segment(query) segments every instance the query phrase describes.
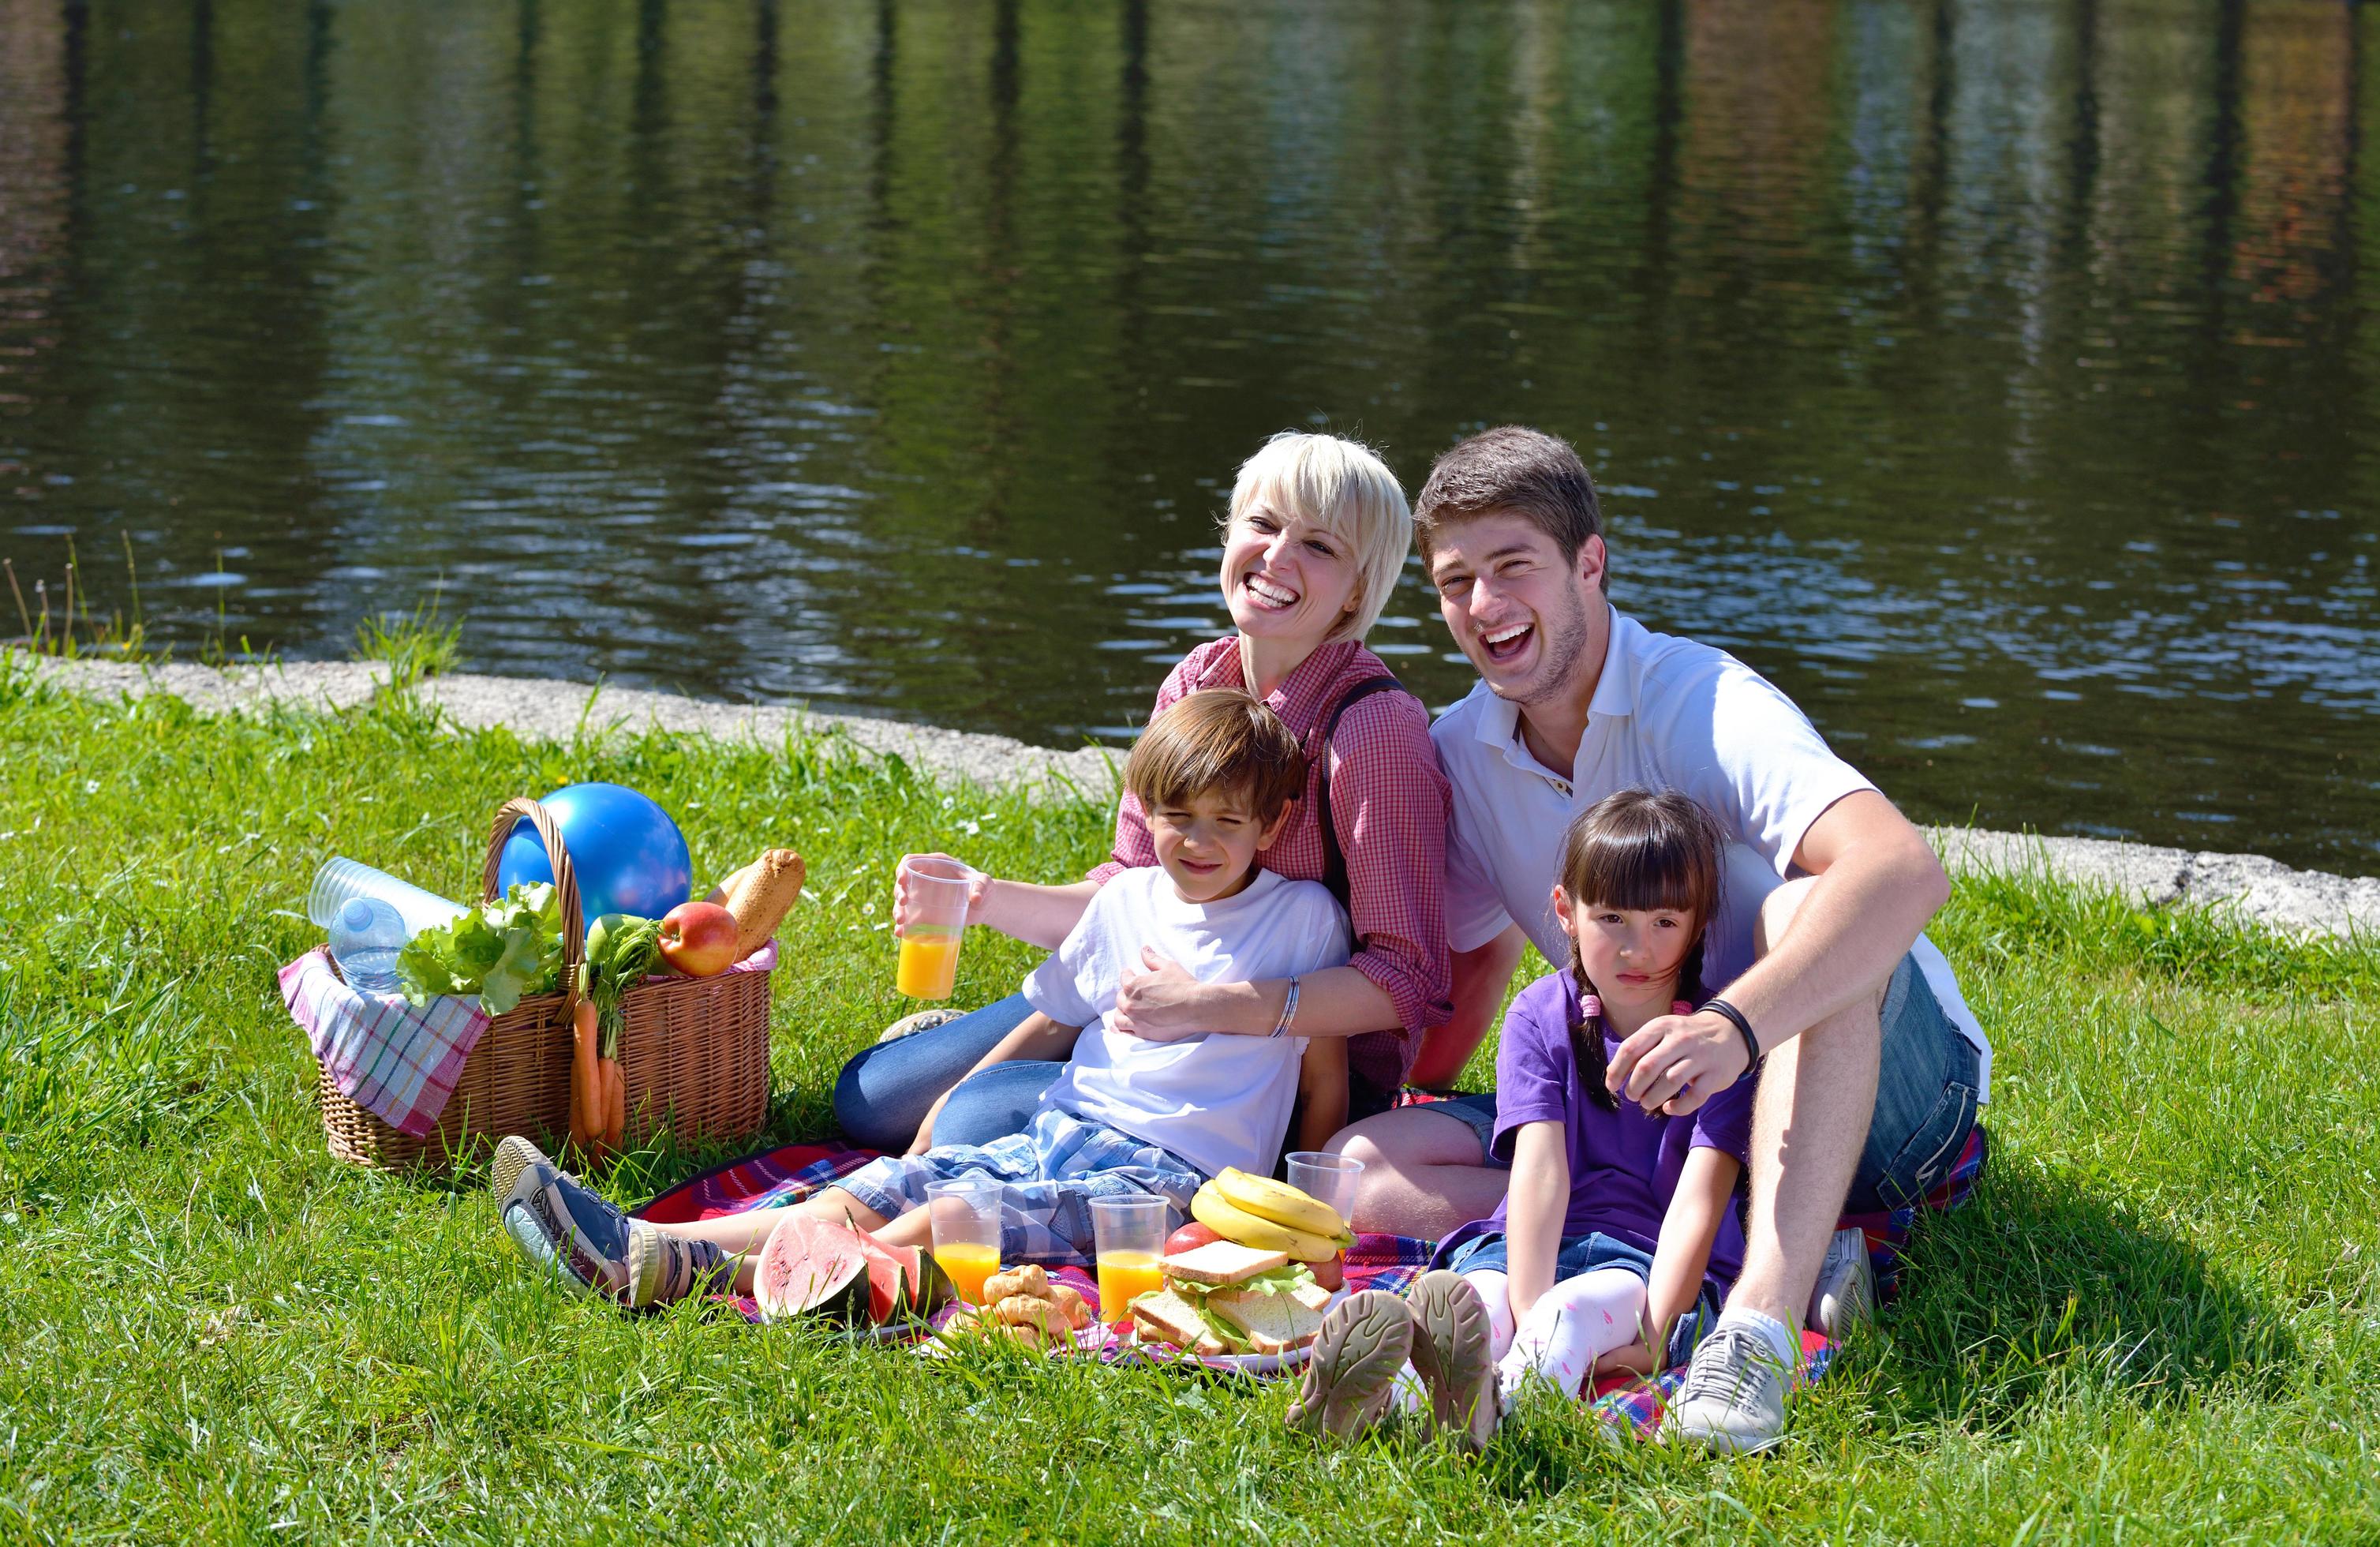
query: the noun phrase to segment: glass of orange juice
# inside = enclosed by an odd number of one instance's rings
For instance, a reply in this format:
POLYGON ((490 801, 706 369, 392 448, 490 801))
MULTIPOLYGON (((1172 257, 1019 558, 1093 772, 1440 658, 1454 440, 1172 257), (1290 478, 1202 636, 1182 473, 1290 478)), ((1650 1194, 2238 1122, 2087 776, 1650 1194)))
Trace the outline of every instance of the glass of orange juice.
POLYGON ((906 997, 934 1000, 947 999, 953 994, 967 910, 967 895, 975 873, 957 861, 915 855, 901 861, 901 880, 908 896, 911 917, 902 925, 895 990, 906 997))
POLYGON ((1130 1302, 1135 1297, 1161 1288, 1161 1249, 1172 1214, 1166 1199, 1144 1193, 1091 1200, 1100 1315, 1104 1322, 1117 1325, 1130 1320, 1130 1302))
POLYGON ((932 1238, 932 1253, 938 1264, 950 1277, 959 1297, 969 1304, 981 1305, 986 1279, 999 1271, 1002 1216, 1001 1188, 997 1183, 980 1175, 935 1182, 928 1185, 928 1208, 932 1238))

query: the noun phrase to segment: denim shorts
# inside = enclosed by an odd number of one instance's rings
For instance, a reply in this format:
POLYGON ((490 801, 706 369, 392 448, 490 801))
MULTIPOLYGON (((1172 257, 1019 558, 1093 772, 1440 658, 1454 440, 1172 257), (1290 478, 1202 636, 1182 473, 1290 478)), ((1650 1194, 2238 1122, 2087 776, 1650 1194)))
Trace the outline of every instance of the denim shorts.
MULTIPOLYGON (((1553 1273, 1556 1284, 1599 1269, 1617 1268, 1632 1272, 1649 1282, 1653 1262, 1650 1255, 1630 1243, 1597 1231, 1564 1238, 1560 1243, 1553 1273)), ((1672 1334, 1665 1362, 1673 1365, 1689 1360, 1696 1344, 1714 1323, 1719 1311, 1718 1296, 1706 1279, 1693 1307, 1680 1317, 1672 1334)), ((1491 1231, 1463 1244, 1451 1254, 1446 1264, 1458 1273, 1488 1271, 1509 1273, 1506 1236, 1491 1231)))
POLYGON ((875 1212, 891 1219, 925 1205, 930 1183, 978 1175, 1000 1185, 1002 1207, 1002 1261, 1089 1266, 1096 1257, 1090 1203, 1096 1199, 1141 1194, 1160 1196, 1170 1205, 1165 1227, 1169 1234, 1187 1220, 1193 1197, 1207 1179, 1194 1167, 1167 1150, 1111 1127, 1047 1105, 1038 1112, 1026 1132, 998 1139, 988 1145, 937 1145, 916 1156, 886 1156, 869 1163, 836 1184, 875 1212))
MULTIPOLYGON (((1880 1008, 1882 1041, 1878 1089, 1870 1127, 1843 1212, 1852 1214, 1884 1212, 1917 1202, 1942 1182, 1961 1153, 1977 1115, 1981 1055, 1943 1010, 1912 956, 1904 956, 1888 982, 1880 1008)), ((1422 1109, 1462 1121, 1476 1134, 1484 1164, 1509 1170, 1509 1163, 1496 1161, 1489 1149, 1496 1124, 1496 1096, 1489 1092, 1431 1103, 1422 1109)))

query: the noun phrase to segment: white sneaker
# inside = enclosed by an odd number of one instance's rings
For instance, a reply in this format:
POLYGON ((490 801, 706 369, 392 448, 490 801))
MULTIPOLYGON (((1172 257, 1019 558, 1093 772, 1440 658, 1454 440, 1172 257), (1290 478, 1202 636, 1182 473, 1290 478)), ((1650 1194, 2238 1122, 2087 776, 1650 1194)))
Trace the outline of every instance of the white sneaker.
POLYGON ((1780 1364, 1767 1340, 1751 1327, 1722 1322, 1696 1349, 1684 1382, 1664 1414, 1657 1438, 1665 1444, 1693 1443, 1721 1453, 1749 1454, 1765 1450, 1779 1442, 1785 1423, 1785 1395, 1793 1372, 1780 1364))
POLYGON ((1876 1284, 1864 1233, 1855 1227, 1837 1231, 1829 1242, 1806 1312, 1806 1325, 1839 1342, 1852 1329, 1871 1320, 1876 1304, 1876 1284))

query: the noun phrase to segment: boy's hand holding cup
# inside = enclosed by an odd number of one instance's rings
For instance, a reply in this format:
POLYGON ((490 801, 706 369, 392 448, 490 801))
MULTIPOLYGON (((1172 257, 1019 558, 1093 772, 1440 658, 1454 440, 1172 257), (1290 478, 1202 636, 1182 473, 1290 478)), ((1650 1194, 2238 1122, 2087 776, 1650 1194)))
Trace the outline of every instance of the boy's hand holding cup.
POLYGON ((984 904, 992 878, 948 854, 934 852, 904 854, 896 868, 892 911, 892 927, 895 937, 904 936, 909 925, 921 921, 921 894, 930 889, 939 892, 939 886, 922 886, 911 883, 912 865, 925 866, 937 880, 959 874, 966 879, 965 924, 981 924, 984 904))
POLYGON ((894 932, 900 942, 896 991, 908 997, 937 1000, 948 998, 953 993, 959 951, 965 926, 979 913, 989 878, 949 855, 905 855, 896 871, 894 896, 894 932))

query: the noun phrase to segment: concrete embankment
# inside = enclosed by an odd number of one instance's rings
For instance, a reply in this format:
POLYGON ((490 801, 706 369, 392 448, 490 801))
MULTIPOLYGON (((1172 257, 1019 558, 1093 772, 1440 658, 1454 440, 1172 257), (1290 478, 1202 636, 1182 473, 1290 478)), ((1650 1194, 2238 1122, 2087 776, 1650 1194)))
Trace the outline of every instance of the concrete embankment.
MULTIPOLYGON (((1007 738, 875 718, 700 700, 667 693, 549 680, 454 675, 426 680, 420 691, 461 727, 507 726, 525 737, 567 738, 580 731, 662 729, 725 738, 780 742, 790 731, 835 731, 869 752, 899 755, 923 769, 993 786, 1067 784, 1100 798, 1112 791, 1111 753, 1090 748, 1056 751, 1007 738)), ((2295 870, 2261 856, 2178 849, 2118 841, 1938 827, 1928 833, 1949 868, 2034 871, 2114 888, 2135 901, 2236 907, 2241 916, 2289 930, 2344 932, 2351 928, 2380 929, 2380 880, 2295 870)), ((298 663, 224 670, 184 664, 144 667, 96 662, 43 662, 41 673, 70 690, 102 697, 165 691, 207 710, 228 712, 278 701, 338 708, 364 701, 386 676, 385 667, 370 664, 298 663)))

